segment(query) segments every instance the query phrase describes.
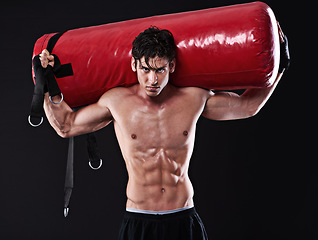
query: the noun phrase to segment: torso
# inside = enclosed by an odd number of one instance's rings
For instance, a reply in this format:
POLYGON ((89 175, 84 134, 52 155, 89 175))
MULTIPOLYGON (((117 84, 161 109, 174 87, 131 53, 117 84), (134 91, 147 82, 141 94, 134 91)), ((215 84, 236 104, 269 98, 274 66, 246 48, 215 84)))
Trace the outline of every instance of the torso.
POLYGON ((193 190, 192 185, 188 176, 188 168, 194 144, 196 123, 204 108, 206 100, 208 95, 208 91, 197 88, 177 88, 170 86, 173 90, 169 97, 162 103, 154 103, 143 98, 137 94, 139 84, 129 88, 118 88, 112 90, 112 94, 116 96, 110 105, 110 110, 114 119, 114 125, 116 134, 126 165, 129 178, 127 188, 127 207, 137 209, 158 211, 175 209, 193 205, 193 190))

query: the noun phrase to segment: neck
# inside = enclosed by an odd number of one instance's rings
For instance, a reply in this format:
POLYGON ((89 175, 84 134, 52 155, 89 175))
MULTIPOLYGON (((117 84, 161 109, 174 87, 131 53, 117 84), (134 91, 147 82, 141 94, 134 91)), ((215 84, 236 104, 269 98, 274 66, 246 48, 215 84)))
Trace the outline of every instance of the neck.
POLYGON ((148 102, 152 104, 161 104, 165 102, 171 95, 171 91, 173 87, 173 86, 168 83, 162 91, 161 91, 159 95, 152 97, 148 96, 144 90, 140 88, 138 89, 139 95, 143 98, 148 102))

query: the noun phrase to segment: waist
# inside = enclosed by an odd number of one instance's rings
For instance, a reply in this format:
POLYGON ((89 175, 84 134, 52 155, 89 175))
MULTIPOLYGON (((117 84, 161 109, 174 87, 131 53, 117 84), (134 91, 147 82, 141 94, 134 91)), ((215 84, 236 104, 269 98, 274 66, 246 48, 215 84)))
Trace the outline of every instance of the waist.
MULTIPOLYGON (((164 221, 169 221, 173 222, 181 218, 192 216, 196 214, 195 206, 194 208, 192 205, 192 207, 185 209, 179 210, 181 211, 171 213, 163 214, 155 214, 141 213, 125 211, 124 218, 127 219, 137 220, 144 221, 148 221, 146 222, 153 221, 161 221, 166 220, 164 221)), ((166 212, 164 211, 157 211, 160 212, 166 212)), ((151 211, 149 212, 153 212, 155 211, 151 211)))
POLYGON ((152 215, 164 215, 176 213, 184 211, 190 209, 194 208, 193 204, 192 206, 187 206, 182 208, 170 210, 164 211, 155 211, 143 210, 130 208, 126 208, 126 211, 132 213, 136 213, 152 215))

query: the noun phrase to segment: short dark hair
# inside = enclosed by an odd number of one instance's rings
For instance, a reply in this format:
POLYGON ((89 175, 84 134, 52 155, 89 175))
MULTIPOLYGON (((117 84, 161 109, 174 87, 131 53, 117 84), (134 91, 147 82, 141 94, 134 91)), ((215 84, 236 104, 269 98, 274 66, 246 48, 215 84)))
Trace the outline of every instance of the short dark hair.
POLYGON ((151 27, 142 32, 135 38, 133 42, 132 55, 134 57, 137 67, 137 60, 139 60, 143 57, 145 57, 145 61, 148 67, 150 67, 149 63, 149 59, 157 57, 162 58, 167 58, 170 64, 176 57, 176 46, 174 40, 173 34, 168 30, 164 29, 160 29, 155 26, 151 26, 151 27))

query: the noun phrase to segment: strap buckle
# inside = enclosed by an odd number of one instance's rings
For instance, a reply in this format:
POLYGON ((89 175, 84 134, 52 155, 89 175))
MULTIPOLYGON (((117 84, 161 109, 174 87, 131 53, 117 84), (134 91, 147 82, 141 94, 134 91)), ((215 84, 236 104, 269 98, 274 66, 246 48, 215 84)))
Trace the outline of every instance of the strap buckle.
POLYGON ((56 105, 61 103, 63 101, 64 97, 62 92, 60 94, 61 96, 61 100, 59 102, 55 102, 53 101, 51 96, 49 96, 49 99, 51 103, 56 104, 56 105))
POLYGON ((100 169, 102 165, 102 159, 99 159, 99 166, 97 167, 93 167, 91 163, 91 161, 89 161, 89 165, 91 169, 96 170, 100 169))
POLYGON ((28 116, 28 120, 29 124, 33 127, 37 127, 40 126, 43 122, 43 117, 41 117, 41 119, 39 123, 37 124, 33 124, 31 121, 31 115, 28 116))

